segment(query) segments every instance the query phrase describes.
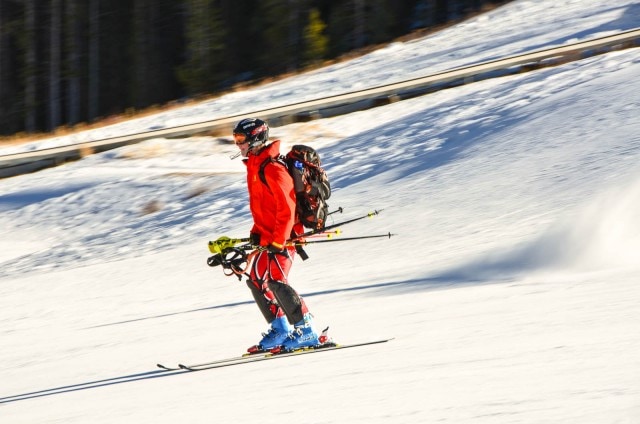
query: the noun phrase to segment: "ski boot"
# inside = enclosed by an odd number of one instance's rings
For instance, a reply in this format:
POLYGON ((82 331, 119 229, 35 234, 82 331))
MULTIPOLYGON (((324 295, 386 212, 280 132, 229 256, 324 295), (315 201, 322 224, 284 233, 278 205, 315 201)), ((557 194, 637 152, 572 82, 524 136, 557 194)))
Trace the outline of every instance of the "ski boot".
POLYGON ((311 314, 305 314, 303 319, 294 325, 294 329, 282 343, 282 347, 280 351, 292 351, 308 347, 314 347, 321 344, 319 337, 314 327, 311 314))
POLYGON ((280 347, 285 340, 287 340, 293 329, 287 320, 286 315, 272 320, 270 329, 265 333, 263 333, 263 337, 257 345, 251 347, 246 351, 250 354, 263 352, 272 350, 272 349, 280 347))

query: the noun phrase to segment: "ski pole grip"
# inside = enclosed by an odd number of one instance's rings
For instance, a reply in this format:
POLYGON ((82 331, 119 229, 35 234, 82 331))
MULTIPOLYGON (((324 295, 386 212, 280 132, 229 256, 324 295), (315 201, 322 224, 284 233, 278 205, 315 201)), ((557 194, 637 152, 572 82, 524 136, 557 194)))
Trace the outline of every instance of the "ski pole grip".
POLYGON ((213 241, 209 241, 208 247, 211 253, 216 254, 223 254, 226 250, 235 246, 240 240, 234 239, 229 238, 231 237, 224 236, 220 236, 217 240, 213 241))

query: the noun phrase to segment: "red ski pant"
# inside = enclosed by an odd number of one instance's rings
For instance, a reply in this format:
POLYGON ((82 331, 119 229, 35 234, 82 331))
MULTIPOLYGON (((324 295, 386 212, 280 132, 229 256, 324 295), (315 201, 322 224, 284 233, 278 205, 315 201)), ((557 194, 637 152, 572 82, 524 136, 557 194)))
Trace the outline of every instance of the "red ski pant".
POLYGON ((254 294, 255 300, 268 322, 285 315, 292 324, 298 321, 301 315, 308 312, 306 305, 297 293, 290 286, 285 288, 280 285, 288 285, 288 276, 296 252, 294 247, 289 247, 281 254, 275 254, 260 250, 254 258, 251 267, 249 284, 254 294), (277 299, 273 291, 274 285, 280 294, 277 299))

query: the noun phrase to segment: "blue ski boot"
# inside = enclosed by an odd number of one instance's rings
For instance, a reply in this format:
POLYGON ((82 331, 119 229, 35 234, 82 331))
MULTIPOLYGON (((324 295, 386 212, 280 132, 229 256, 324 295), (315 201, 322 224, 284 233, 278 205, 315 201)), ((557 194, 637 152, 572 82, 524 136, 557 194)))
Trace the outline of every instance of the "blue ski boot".
POLYGON ((282 344, 282 351, 291 351, 307 347, 316 346, 320 344, 319 337, 314 327, 311 314, 305 314, 303 319, 294 325, 294 329, 284 341, 282 344))
POLYGON ((293 329, 287 320, 286 315, 272 320, 270 329, 265 333, 263 333, 263 337, 258 344, 249 348, 247 353, 257 353, 271 350, 282 345, 292 331, 293 329))

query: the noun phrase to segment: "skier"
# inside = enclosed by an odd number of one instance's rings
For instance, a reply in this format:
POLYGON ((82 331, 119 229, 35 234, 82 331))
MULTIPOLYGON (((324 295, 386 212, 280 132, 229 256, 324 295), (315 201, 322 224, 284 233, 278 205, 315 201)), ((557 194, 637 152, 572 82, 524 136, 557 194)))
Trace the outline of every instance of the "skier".
POLYGON ((303 233, 303 226, 296 217, 296 201, 293 180, 284 165, 274 160, 280 155, 280 139, 269 143, 269 127, 265 121, 254 118, 247 118, 238 122, 233 131, 234 140, 240 151, 247 169, 247 178, 250 210, 254 221, 250 234, 252 244, 261 247, 253 260, 247 282, 257 305, 270 326, 258 344, 249 348, 247 352, 252 353, 276 349, 288 351, 321 344, 306 303, 288 283, 288 276, 296 251, 294 246, 286 245, 287 240, 303 233), (264 183, 260 177, 261 171, 264 175, 264 183))

